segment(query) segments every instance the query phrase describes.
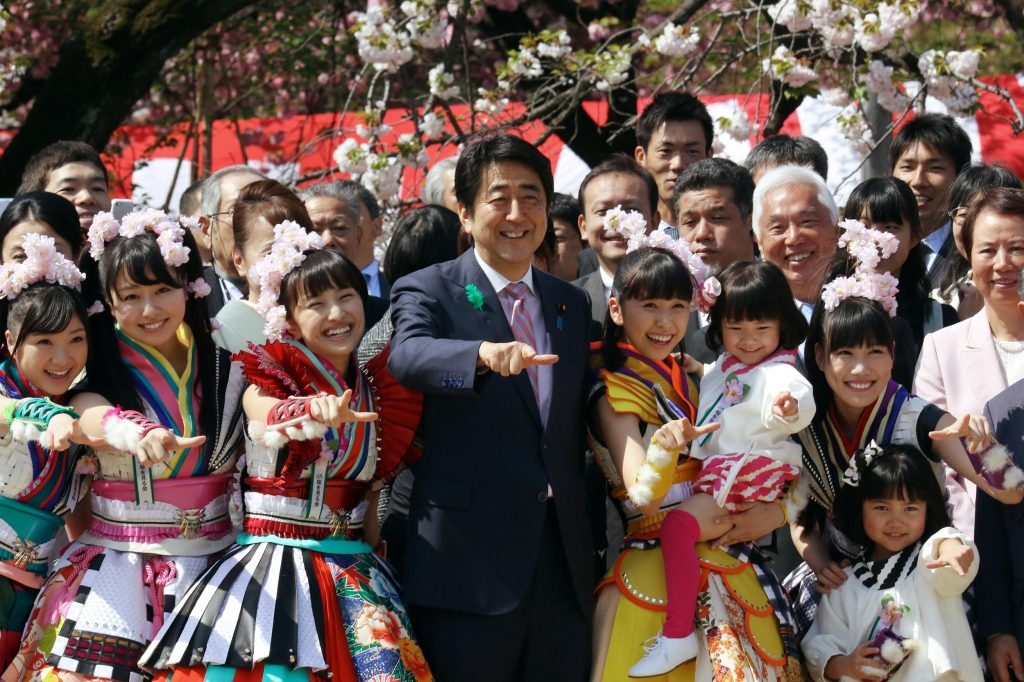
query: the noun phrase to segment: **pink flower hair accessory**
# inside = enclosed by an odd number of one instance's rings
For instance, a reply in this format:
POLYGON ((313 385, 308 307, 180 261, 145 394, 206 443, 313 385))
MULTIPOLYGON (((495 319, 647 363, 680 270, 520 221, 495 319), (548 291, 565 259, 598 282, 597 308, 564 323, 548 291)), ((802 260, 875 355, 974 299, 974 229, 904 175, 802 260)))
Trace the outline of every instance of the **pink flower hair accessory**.
POLYGON ((187 289, 197 298, 203 298, 209 295, 212 290, 210 286, 203 277, 199 277, 189 283, 187 289))
POLYGON ((181 224, 164 213, 155 209, 145 209, 133 212, 123 217, 120 223, 108 212, 97 213, 87 233, 87 240, 90 246, 89 251, 94 260, 99 261, 105 249, 106 243, 117 237, 131 238, 148 231, 154 233, 163 258, 169 267, 176 268, 188 262, 190 248, 183 244, 185 231, 181 224))
POLYGON ((879 302, 891 317, 895 317, 897 310, 896 296, 898 292, 898 280, 890 273, 874 271, 881 261, 893 255, 899 247, 899 240, 891 234, 868 228, 860 221, 849 219, 838 223, 843 230, 837 245, 845 249, 855 261, 854 275, 836 278, 822 288, 821 301, 827 311, 834 310, 842 301, 852 297, 862 297, 879 302))
POLYGON ((677 256, 686 266, 694 282, 696 292, 701 292, 708 275, 707 267, 701 258, 692 252, 688 241, 681 239, 674 239, 664 231, 656 230, 647 235, 646 230, 647 224, 644 217, 637 211, 624 211, 620 204, 606 212, 604 219, 605 230, 616 232, 627 239, 627 253, 642 248, 658 248, 666 250, 677 256))
POLYGON ((45 281, 70 288, 77 288, 86 277, 75 265, 56 250, 54 237, 35 233, 24 234, 22 245, 26 260, 22 262, 13 262, 0 265, 0 296, 12 300, 29 286, 41 281, 45 281))
POLYGON ((274 226, 274 241, 269 253, 252 267, 249 274, 259 286, 259 295, 256 307, 259 314, 267 320, 263 331, 269 341, 280 341, 285 333, 286 311, 284 306, 279 304, 280 290, 283 279, 304 261, 306 251, 323 249, 322 238, 317 234, 308 232, 300 225, 293 221, 286 221, 274 226))

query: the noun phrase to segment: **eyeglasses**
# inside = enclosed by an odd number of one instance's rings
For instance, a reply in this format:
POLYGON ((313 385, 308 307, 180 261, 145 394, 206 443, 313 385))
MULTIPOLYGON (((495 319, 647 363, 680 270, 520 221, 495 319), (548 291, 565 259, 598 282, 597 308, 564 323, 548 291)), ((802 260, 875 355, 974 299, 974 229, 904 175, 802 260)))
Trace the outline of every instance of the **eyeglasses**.
POLYGON ((208 218, 216 218, 220 216, 231 216, 233 213, 233 211, 230 210, 208 214, 208 218))
POLYGON ((961 206, 947 212, 949 218, 954 221, 965 218, 968 208, 963 206, 961 206))

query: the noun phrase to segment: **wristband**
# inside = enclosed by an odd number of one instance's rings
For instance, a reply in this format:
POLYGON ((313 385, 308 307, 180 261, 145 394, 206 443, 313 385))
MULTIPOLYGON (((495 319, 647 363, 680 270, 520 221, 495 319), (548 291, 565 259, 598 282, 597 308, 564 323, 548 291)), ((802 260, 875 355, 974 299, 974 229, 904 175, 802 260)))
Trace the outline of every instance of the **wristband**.
POLYGON ((4 415, 10 427, 12 437, 20 442, 39 441, 50 422, 56 415, 65 414, 70 416, 74 419, 78 419, 79 415, 70 407, 58 405, 47 398, 34 397, 22 399, 15 403, 9 404, 4 410, 4 415))
POLYGON ((777 504, 782 511, 783 515, 783 521, 776 528, 781 528, 787 525, 789 518, 787 506, 784 500, 780 498, 773 501, 773 504, 777 504))
POLYGON ((136 410, 123 410, 117 407, 113 407, 104 414, 101 422, 104 430, 104 438, 113 448, 125 452, 135 453, 142 438, 151 431, 157 429, 171 429, 161 424, 153 421, 136 410))
POLYGON ((993 441, 989 447, 982 451, 972 454, 967 447, 966 439, 960 439, 975 470, 986 483, 999 490, 1014 490, 1024 488, 1024 472, 1014 462, 1005 446, 993 441))
POLYGON ((656 440, 652 438, 643 463, 637 472, 633 484, 627 487, 627 494, 632 503, 638 507, 644 506, 653 500, 664 496, 672 485, 673 477, 678 459, 678 453, 669 451, 663 448, 656 440))
POLYGON ((279 401, 268 411, 266 422, 250 421, 250 436, 256 441, 269 448, 280 448, 285 446, 289 440, 316 440, 321 438, 327 433, 327 426, 312 419, 310 412, 313 400, 326 396, 325 392, 310 396, 290 398, 279 401))

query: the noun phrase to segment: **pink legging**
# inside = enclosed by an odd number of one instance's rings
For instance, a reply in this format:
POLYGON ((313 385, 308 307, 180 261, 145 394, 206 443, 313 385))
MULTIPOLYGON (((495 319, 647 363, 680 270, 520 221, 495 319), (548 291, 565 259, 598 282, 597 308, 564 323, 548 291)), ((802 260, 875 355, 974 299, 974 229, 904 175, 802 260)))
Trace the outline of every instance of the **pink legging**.
POLYGON ((663 630, 664 636, 672 638, 686 637, 694 632, 694 620, 699 583, 699 562, 695 546, 700 536, 700 527, 695 517, 685 511, 674 510, 668 513, 661 526, 660 537, 666 580, 667 608, 666 620, 663 630))

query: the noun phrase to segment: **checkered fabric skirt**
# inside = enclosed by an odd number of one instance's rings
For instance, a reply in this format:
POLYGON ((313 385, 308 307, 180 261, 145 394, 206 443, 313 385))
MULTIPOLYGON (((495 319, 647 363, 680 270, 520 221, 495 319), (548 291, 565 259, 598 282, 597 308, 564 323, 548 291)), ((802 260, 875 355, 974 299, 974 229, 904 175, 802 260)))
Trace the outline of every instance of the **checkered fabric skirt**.
POLYGON ((36 600, 16 663, 22 680, 60 679, 63 672, 125 682, 143 682, 144 676, 138 667, 139 658, 160 625, 165 614, 169 614, 179 598, 209 565, 209 557, 162 556, 122 551, 77 542, 68 547, 36 600))

